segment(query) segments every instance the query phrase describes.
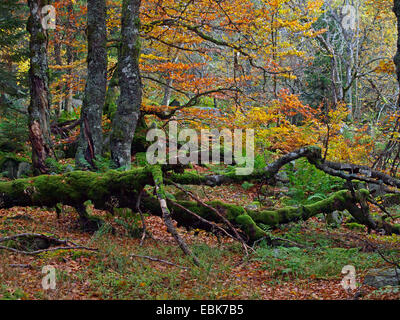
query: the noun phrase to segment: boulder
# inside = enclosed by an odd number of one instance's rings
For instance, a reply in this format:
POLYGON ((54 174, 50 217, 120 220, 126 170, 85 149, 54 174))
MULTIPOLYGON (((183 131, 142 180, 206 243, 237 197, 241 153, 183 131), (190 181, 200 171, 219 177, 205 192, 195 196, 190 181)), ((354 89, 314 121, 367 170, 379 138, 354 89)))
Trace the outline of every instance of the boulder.
POLYGON ((255 211, 258 209, 258 205, 253 203, 251 204, 249 204, 244 207, 246 210, 255 211))
POLYGON ((31 172, 31 164, 26 161, 26 159, 18 157, 13 154, 7 154, 3 155, 0 155, 0 171, 1 175, 10 179, 17 179, 30 174, 31 172))
POLYGON ((398 267, 397 269, 397 275, 396 273, 396 269, 395 268, 391 268, 387 269, 374 269, 370 270, 366 276, 365 276, 363 284, 377 288, 381 288, 387 286, 396 286, 400 285, 400 270, 398 267))
POLYGON ((64 173, 66 173, 73 172, 75 170, 73 166, 69 164, 64 168, 64 173))
POLYGON ((24 176, 28 176, 31 172, 32 168, 31 164, 26 162, 20 162, 18 166, 17 177, 18 179, 24 177, 24 176))
POLYGON ((19 162, 15 159, 11 158, 7 158, 3 160, 1 164, 0 171, 3 175, 4 176, 10 179, 16 179, 17 177, 19 162))
POLYGON ((341 225, 342 221, 343 221, 343 217, 341 212, 339 211, 334 211, 334 212, 327 214, 326 221, 327 224, 333 226, 337 226, 341 225))
POLYGON ((368 184, 368 189, 373 196, 376 197, 385 195, 387 193, 386 190, 386 186, 383 184, 379 185, 375 184, 368 184))

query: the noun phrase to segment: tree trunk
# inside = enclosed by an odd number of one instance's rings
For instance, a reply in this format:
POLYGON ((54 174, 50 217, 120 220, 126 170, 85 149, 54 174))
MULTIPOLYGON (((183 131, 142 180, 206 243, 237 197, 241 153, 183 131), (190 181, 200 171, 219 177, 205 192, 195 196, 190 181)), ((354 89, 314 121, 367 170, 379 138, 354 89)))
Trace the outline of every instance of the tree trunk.
MULTIPOLYGON (((166 83, 164 89, 164 94, 163 99, 161 103, 161 105, 165 106, 169 106, 172 92, 172 89, 173 79, 172 79, 170 74, 169 73, 166 77, 166 83)), ((178 61, 179 53, 177 49, 171 62, 174 63, 175 63, 178 61)))
POLYGON ((140 115, 140 111, 142 95, 141 90, 141 83, 139 67, 140 45, 139 31, 140 25, 139 16, 140 0, 123 0, 121 40, 119 55, 118 67, 120 88, 120 94, 117 111, 114 117, 111 138, 111 151, 112 159, 116 167, 122 167, 128 170, 131 165, 131 144, 140 115))
POLYGON ((30 104, 28 109, 29 115, 28 125, 29 129, 29 136, 32 148, 32 162, 35 172, 43 174, 48 173, 48 169, 46 165, 46 159, 54 157, 50 132, 49 118, 50 106, 50 100, 48 67, 47 50, 48 38, 46 30, 43 29, 41 21, 42 15, 41 11, 45 1, 37 0, 28 0, 30 11, 30 15, 27 28, 30 34, 30 68, 29 72, 30 90, 30 104))
MULTIPOLYGON (((0 209, 18 206, 41 206, 56 207, 59 203, 75 207, 83 219, 88 219, 83 210, 85 201, 91 200, 95 208, 112 212, 114 208, 130 208, 135 211, 137 207, 136 199, 146 185, 154 184, 154 172, 161 172, 161 170, 154 167, 147 167, 143 169, 136 169, 124 172, 113 171, 102 174, 86 171, 77 171, 61 175, 45 175, 34 178, 22 179, 6 182, 0 182, 0 209)), ((287 207, 274 210, 249 210, 243 207, 218 201, 207 202, 207 207, 192 201, 171 201, 165 197, 163 198, 170 208, 171 218, 175 220, 180 224, 188 227, 210 229, 210 225, 198 220, 181 207, 186 208, 207 220, 222 223, 221 219, 212 208, 216 209, 233 225, 240 228, 250 242, 263 238, 267 235, 260 226, 260 224, 276 227, 281 224, 302 220, 306 220, 320 213, 330 213, 337 210, 342 211, 347 209, 357 221, 373 229, 384 228, 390 233, 400 233, 400 226, 386 224, 382 227, 382 222, 374 221, 366 210, 356 205, 358 201, 364 204, 369 194, 367 190, 356 191, 354 195, 349 190, 342 190, 333 194, 328 198, 310 205, 295 207, 287 207)), ((141 201, 142 209, 152 214, 166 217, 160 205, 160 199, 149 193, 141 201)), ((159 198, 159 190, 163 188, 163 184, 156 182, 158 189, 157 195, 159 198)))
MULTIPOLYGON (((367 201, 372 201, 368 190, 342 190, 332 194, 329 198, 310 205, 282 208, 274 210, 249 210, 241 206, 227 204, 221 201, 204 202, 193 196, 194 201, 176 201, 166 197, 163 184, 182 185, 206 184, 213 186, 224 183, 241 182, 242 176, 228 174, 224 175, 204 176, 191 172, 175 173, 170 171, 180 169, 176 166, 148 166, 123 172, 111 171, 102 174, 85 171, 76 171, 62 175, 45 175, 34 178, 22 179, 6 182, 0 182, 0 209, 16 206, 55 206, 59 203, 75 207, 80 215, 83 222, 89 222, 85 209, 84 202, 91 200, 95 208, 111 211, 116 207, 137 210, 137 200, 147 184, 156 186, 157 196, 148 192, 141 202, 143 210, 169 219, 169 215, 184 226, 210 228, 210 223, 206 224, 204 219, 239 227, 251 242, 267 236, 261 224, 275 227, 281 224, 308 219, 320 213, 328 214, 337 210, 342 211, 347 210, 359 222, 374 230, 384 229, 388 234, 400 234, 400 225, 386 223, 384 216, 381 220, 374 220, 369 213, 367 201), (164 209, 167 204, 171 211, 164 209)), ((288 163, 299 158, 305 158, 314 166, 330 175, 339 177, 345 180, 380 184, 400 188, 400 180, 364 166, 323 161, 320 148, 310 146, 292 152, 283 156, 250 176, 245 176, 248 180, 255 179, 260 180, 264 183, 271 181, 281 168, 288 163)), ((98 225, 98 221, 89 224, 91 230, 98 225)))
MULTIPOLYGON (((73 93, 72 82, 72 69, 68 67, 67 72, 67 81, 66 81, 63 93, 64 99, 64 108, 65 112, 69 114, 73 111, 72 100, 73 93)), ((66 50, 66 57, 67 61, 66 62, 68 66, 72 64, 74 60, 73 48, 69 45, 67 45, 66 50)), ((73 14, 73 7, 71 2, 67 6, 68 18, 67 16, 66 27, 67 32, 71 29, 71 25, 70 18, 73 14)), ((70 43, 73 39, 73 35, 65 35, 70 43)))
POLYGON ((107 60, 106 37, 106 5, 105 0, 88 0, 88 24, 87 28, 88 46, 88 54, 87 58, 88 70, 88 74, 86 84, 84 101, 82 106, 81 115, 81 126, 78 149, 76 156, 76 163, 78 167, 85 168, 95 168, 94 161, 96 157, 101 155, 103 135, 102 130, 102 116, 105 99, 107 80, 107 60))
MULTIPOLYGON (((118 72, 116 69, 113 73, 112 77, 108 84, 106 96, 105 105, 103 112, 103 114, 107 116, 109 118, 108 119, 112 120, 115 112, 117 108, 116 107, 116 101, 118 100, 119 94, 119 85, 118 72)), ((103 147, 107 148, 107 145, 103 147)))
POLYGON ((400 82, 400 0, 394 0, 394 4, 393 11, 395 13, 397 20, 397 28, 398 32, 397 43, 397 52, 394 58, 394 62, 396 66, 396 73, 398 81, 400 82))

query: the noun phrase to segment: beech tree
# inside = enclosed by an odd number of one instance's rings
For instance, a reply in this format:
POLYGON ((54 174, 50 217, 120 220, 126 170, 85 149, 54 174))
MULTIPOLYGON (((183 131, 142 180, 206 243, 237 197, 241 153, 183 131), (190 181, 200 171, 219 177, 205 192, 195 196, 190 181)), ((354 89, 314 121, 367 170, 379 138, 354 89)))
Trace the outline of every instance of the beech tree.
POLYGON ((118 102, 118 108, 113 120, 111 138, 111 151, 112 159, 116 167, 122 167, 129 169, 131 165, 131 144, 140 115, 140 109, 142 100, 140 72, 139 67, 140 45, 139 31, 140 27, 139 12, 141 0, 123 0, 121 39, 118 60, 119 60, 118 67, 120 91, 120 96, 118 102))
POLYGON ((32 163, 36 172, 43 174, 48 173, 48 169, 46 163, 46 159, 54 157, 50 132, 49 113, 51 102, 49 87, 47 48, 48 38, 47 32, 42 25, 42 8, 48 1, 36 0, 28 0, 30 12, 27 28, 30 34, 30 67, 29 71, 30 93, 30 102, 28 110, 29 116, 29 136, 32 149, 32 163))
POLYGON ((89 0, 87 7, 87 28, 88 50, 87 60, 88 72, 84 100, 81 112, 81 127, 80 134, 76 156, 76 164, 80 167, 95 167, 94 160, 101 155, 103 145, 102 116, 105 100, 107 81, 107 52, 106 43, 107 39, 106 26, 106 0, 89 0))

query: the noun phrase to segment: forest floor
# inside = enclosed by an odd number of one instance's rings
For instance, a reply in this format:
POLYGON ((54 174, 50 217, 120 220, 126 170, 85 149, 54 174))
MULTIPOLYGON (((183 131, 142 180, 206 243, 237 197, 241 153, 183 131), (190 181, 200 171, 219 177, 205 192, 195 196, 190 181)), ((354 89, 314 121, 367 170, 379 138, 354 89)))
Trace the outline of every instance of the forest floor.
MULTIPOLYGON (((362 285, 365 274, 372 268, 390 266, 364 242, 380 244, 392 252, 398 253, 400 249, 400 237, 369 234, 364 230, 350 230, 345 227, 329 228, 319 216, 304 222, 286 225, 270 233, 303 244, 306 248, 290 247, 271 248, 260 242, 246 258, 240 245, 229 238, 220 238, 201 230, 178 229, 203 264, 203 269, 196 268, 177 246, 159 217, 145 216, 146 224, 154 239, 147 238, 140 247, 141 223, 139 217, 115 217, 106 212, 93 209, 93 214, 101 216, 107 222, 100 230, 93 234, 81 232, 77 223, 78 216, 74 209, 65 206, 59 218, 54 210, 39 208, 23 208, 18 207, 8 210, 0 210, 0 236, 30 232, 51 235, 61 239, 67 239, 88 247, 97 248, 96 252, 81 250, 48 252, 33 256, 0 250, 0 299, 267 299, 353 299, 357 292, 358 299, 400 299, 399 289, 376 289, 362 285), (347 291, 342 288, 341 281, 344 275, 340 272, 345 265, 355 265, 358 289, 347 291), (56 289, 43 290, 42 285, 42 268, 46 265, 54 266, 56 271, 56 289), (176 266, 139 257, 132 257, 132 254, 149 256, 169 261, 176 266), (133 227, 126 229, 127 224, 133 227)), ((251 190, 244 190, 239 184, 207 190, 207 187, 198 187, 195 191, 207 198, 221 198, 235 203, 248 202, 252 194, 251 190)))

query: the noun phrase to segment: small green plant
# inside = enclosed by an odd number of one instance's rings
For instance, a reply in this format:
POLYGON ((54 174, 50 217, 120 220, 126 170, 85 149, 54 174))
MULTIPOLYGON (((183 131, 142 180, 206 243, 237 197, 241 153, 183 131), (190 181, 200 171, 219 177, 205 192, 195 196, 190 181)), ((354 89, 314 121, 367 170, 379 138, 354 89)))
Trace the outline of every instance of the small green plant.
POLYGON ((93 161, 97 172, 105 172, 109 170, 112 166, 112 161, 109 159, 104 157, 98 156, 93 161))
POLYGON ((343 266, 348 265, 354 265, 357 270, 365 270, 373 267, 380 263, 380 258, 378 254, 374 253, 373 254, 360 252, 358 248, 344 249, 346 248, 320 248, 304 249, 296 247, 279 247, 275 248, 265 247, 257 249, 258 259, 265 262, 264 268, 273 270, 275 274, 284 278, 298 277, 305 278, 310 277, 323 278, 340 278, 343 266))
POLYGON ((13 291, 8 290, 6 286, 2 285, 2 286, 0 289, 0 298, 2 294, 2 298, 0 299, 7 300, 19 300, 28 298, 28 296, 22 289, 18 288, 13 291))
POLYGON ((130 236, 134 238, 138 238, 142 236, 142 232, 143 232, 141 220, 139 214, 136 215, 132 217, 122 219, 120 218, 114 218, 114 221, 118 224, 126 229, 129 235, 130 236))
POLYGON ((246 183, 245 181, 242 185, 242 187, 244 190, 248 190, 250 189, 255 185, 251 183, 250 183, 246 181, 246 183))
POLYGON ((284 201, 286 205, 303 205, 308 204, 325 199, 332 192, 342 189, 344 186, 344 182, 341 178, 332 177, 317 169, 307 161, 303 159, 300 159, 296 161, 295 165, 290 164, 286 166, 285 171, 289 180, 289 191, 287 194, 290 198, 284 201))

